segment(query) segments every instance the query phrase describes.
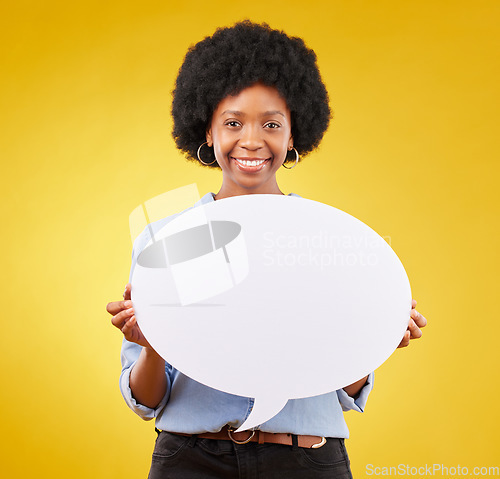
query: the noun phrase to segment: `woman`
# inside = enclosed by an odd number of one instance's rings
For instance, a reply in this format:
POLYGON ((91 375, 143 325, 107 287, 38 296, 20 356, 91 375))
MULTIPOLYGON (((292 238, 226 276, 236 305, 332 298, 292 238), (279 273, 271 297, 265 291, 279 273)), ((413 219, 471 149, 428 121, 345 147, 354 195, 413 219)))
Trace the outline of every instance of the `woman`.
MULTIPOLYGON (((245 21, 228 28, 220 29, 190 49, 179 72, 173 98, 174 137, 178 148, 193 160, 222 171, 222 185, 217 194, 208 193, 197 204, 202 204, 233 196, 248 194, 283 194, 277 183, 276 173, 280 167, 294 164, 317 147, 329 124, 330 112, 327 93, 317 68, 315 55, 301 40, 261 25, 245 21)), ((311 398, 291 400, 279 414, 259 427, 256 432, 233 433, 251 412, 254 400, 217 391, 192 380, 170 366, 154 351, 140 331, 130 299, 130 284, 126 287, 124 301, 109 303, 107 309, 113 316, 112 323, 123 332, 121 389, 128 405, 145 420, 155 417, 158 433, 149 478, 233 478, 240 477, 352 478, 344 441, 349 434, 341 411, 351 409, 362 411, 373 382, 372 374, 338 391, 311 398)), ((411 338, 418 338, 426 321, 415 309, 414 301, 408 328, 400 346, 407 346, 411 338)), ((132 268, 139 253, 150 238, 148 229, 135 241, 132 268)), ((152 225, 153 233, 172 218, 168 218, 152 225)))

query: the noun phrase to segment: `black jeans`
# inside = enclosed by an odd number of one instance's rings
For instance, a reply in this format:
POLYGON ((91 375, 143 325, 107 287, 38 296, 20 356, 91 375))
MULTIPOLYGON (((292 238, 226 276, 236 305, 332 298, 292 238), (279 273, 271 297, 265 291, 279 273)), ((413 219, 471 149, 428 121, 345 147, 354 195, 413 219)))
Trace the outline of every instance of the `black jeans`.
POLYGON ((229 440, 200 439, 195 436, 182 436, 163 431, 158 434, 153 454, 149 479, 199 479, 212 478, 222 479, 226 478, 237 479, 306 479, 311 478, 352 479, 348 458, 343 439, 329 437, 326 444, 317 449, 307 449, 296 446, 251 442, 243 445, 236 444, 229 440))

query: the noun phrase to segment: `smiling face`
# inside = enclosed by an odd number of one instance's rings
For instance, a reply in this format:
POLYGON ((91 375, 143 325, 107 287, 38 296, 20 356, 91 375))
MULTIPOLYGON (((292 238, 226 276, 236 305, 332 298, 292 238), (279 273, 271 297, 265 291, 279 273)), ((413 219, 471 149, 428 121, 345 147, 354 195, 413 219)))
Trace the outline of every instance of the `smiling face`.
POLYGON ((223 184, 215 199, 245 194, 282 194, 276 182, 276 173, 285 160, 287 152, 294 145, 291 133, 291 115, 286 103, 275 88, 260 84, 256 84, 243 90, 235 96, 228 96, 221 101, 213 113, 210 127, 207 133, 208 146, 213 146, 216 159, 223 172, 223 184))

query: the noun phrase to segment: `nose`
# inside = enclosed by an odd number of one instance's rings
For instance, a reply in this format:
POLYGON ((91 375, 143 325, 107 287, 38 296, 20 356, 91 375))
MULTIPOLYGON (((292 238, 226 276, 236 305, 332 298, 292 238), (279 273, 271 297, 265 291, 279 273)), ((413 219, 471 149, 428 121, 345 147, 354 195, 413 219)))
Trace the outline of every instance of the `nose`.
POLYGON ((261 126, 259 125, 247 124, 242 130, 241 136, 239 141, 239 145, 243 148, 250 150, 256 150, 262 147, 264 143, 262 136, 261 126))

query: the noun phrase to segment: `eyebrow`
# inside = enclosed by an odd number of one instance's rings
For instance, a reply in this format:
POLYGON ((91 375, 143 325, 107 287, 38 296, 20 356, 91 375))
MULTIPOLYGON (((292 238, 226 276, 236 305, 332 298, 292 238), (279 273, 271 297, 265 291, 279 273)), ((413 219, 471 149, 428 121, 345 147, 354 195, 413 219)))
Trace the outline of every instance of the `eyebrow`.
MULTIPOLYGON (((267 111, 263 113, 260 115, 261 117, 268 116, 277 115, 275 114, 281 115, 284 119, 285 117, 284 113, 278 110, 273 110, 271 111, 267 111)), ((245 115, 243 112, 235 110, 226 110, 220 114, 222 116, 226 114, 232 114, 236 116, 240 116, 240 117, 245 115)))

